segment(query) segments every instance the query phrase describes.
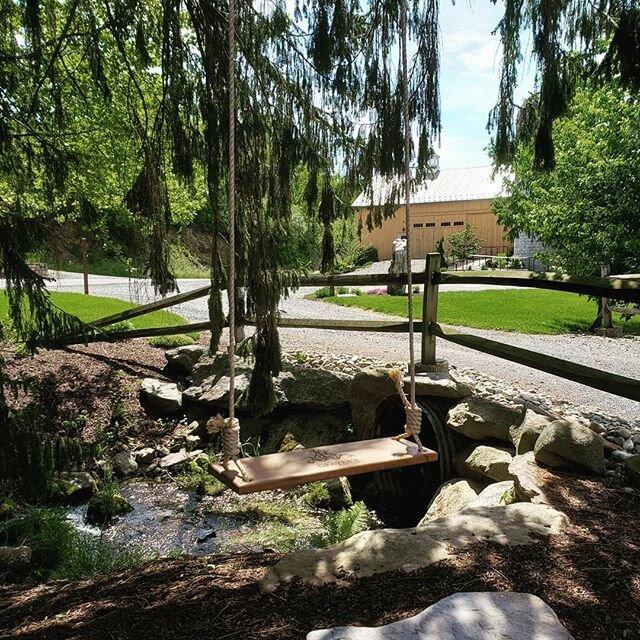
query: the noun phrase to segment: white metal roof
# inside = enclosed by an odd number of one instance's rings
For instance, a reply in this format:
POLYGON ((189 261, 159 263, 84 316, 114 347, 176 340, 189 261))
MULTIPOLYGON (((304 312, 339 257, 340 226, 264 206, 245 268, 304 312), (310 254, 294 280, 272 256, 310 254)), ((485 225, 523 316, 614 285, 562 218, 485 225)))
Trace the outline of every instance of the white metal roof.
MULTIPOLYGON (((494 168, 490 165, 486 166, 441 170, 438 176, 433 180, 429 180, 415 187, 411 195, 411 204, 492 199, 505 194, 503 184, 504 174, 494 174, 494 168)), ((382 204, 388 196, 390 184, 380 179, 373 185, 373 199, 363 191, 353 203, 353 207, 368 207, 372 201, 377 204, 382 204)))

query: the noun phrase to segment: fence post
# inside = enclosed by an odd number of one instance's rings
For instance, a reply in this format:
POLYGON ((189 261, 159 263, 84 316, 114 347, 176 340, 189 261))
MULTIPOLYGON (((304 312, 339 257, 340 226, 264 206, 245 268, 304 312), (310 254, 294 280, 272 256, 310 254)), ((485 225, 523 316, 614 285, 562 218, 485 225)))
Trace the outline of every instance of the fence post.
MULTIPOLYGON (((609 329, 613 327, 612 320, 612 316, 608 306, 609 302, 609 298, 601 298, 601 311, 602 315, 601 328, 605 329, 609 329)), ((610 275, 610 264, 602 264, 601 267, 601 278, 608 278, 610 275)))
POLYGON ((88 266, 88 242, 86 237, 82 237, 80 244, 82 255, 83 278, 84 280, 84 294, 89 295, 88 266))
POLYGON ((436 337, 430 333, 428 327, 430 322, 437 323, 438 284, 433 283, 434 274, 440 273, 440 266, 441 258, 439 253, 430 253, 426 255, 425 266, 425 280, 423 300, 422 329, 421 363, 431 368, 436 365, 436 337))

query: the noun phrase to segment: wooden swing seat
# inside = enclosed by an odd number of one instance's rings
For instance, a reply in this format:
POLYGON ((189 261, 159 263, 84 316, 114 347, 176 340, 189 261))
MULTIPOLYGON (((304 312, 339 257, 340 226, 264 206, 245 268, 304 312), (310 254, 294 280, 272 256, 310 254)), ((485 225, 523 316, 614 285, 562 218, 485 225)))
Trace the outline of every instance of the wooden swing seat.
POLYGON ((246 494, 289 487, 332 478, 359 474, 421 464, 436 461, 439 455, 434 451, 427 449, 420 452, 417 445, 407 440, 395 440, 389 437, 345 443, 239 459, 247 479, 243 479, 234 462, 230 462, 226 470, 221 463, 211 464, 209 470, 213 475, 238 494, 246 494))

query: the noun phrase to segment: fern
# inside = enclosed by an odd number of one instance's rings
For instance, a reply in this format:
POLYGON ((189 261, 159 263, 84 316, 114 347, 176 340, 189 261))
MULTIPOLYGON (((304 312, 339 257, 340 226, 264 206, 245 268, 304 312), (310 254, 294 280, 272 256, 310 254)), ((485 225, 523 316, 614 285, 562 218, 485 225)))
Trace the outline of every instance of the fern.
POLYGON ((354 503, 349 509, 343 509, 329 515, 327 523, 327 529, 324 535, 315 540, 316 545, 323 547, 339 543, 369 528, 371 521, 370 513, 366 505, 362 501, 354 503))

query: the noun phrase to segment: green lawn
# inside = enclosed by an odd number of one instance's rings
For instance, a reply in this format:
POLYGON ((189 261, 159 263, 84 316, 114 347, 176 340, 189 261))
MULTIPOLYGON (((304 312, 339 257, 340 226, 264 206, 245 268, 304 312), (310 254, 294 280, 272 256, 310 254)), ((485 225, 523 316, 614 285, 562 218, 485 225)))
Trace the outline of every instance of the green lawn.
MULTIPOLYGON (((438 296, 438 321, 443 324, 509 331, 531 334, 559 334, 588 328, 596 315, 596 304, 585 297, 569 293, 544 290, 525 290, 508 289, 471 292, 445 292, 438 296)), ((407 316, 407 298, 402 296, 363 295, 354 297, 325 297, 323 301, 345 306, 358 307, 398 316, 407 316)), ((618 314, 614 314, 614 324, 622 326, 625 333, 640 334, 640 316, 625 323, 618 314)), ((419 320, 422 316, 422 295, 414 295, 414 317, 419 320)))
MULTIPOLYGON (((137 305, 116 299, 104 297, 90 296, 78 293, 69 293, 51 292, 51 299, 56 305, 65 311, 78 317, 85 322, 94 320, 132 308, 137 305)), ((143 328, 173 326, 188 323, 184 318, 176 314, 165 311, 156 311, 149 314, 134 318, 130 320, 135 328, 143 328)), ((0 315, 8 316, 8 303, 6 295, 3 291, 0 295, 0 315)))

